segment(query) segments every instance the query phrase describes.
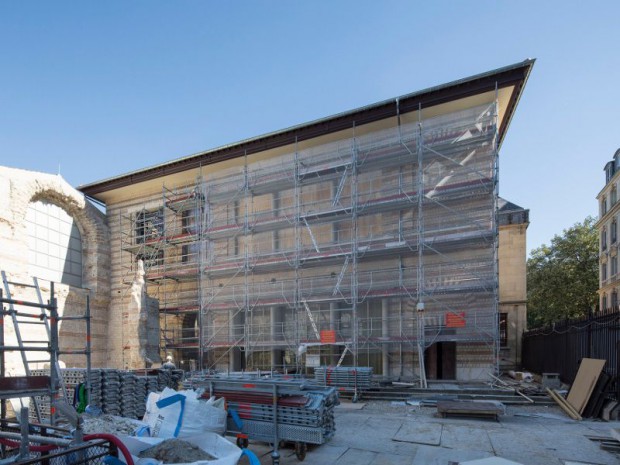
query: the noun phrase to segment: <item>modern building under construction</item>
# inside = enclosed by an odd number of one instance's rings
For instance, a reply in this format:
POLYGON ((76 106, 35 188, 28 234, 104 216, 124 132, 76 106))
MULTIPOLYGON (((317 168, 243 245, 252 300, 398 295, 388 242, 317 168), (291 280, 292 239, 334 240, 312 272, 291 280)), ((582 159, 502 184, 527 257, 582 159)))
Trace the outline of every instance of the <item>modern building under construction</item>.
POLYGON ((527 210, 498 201, 498 152, 534 62, 528 61, 208 151, 80 187, 84 194, 105 204, 111 237, 111 300, 108 325, 117 329, 108 346, 116 363, 135 369, 169 353, 185 368, 226 370, 275 369, 283 371, 308 370, 320 365, 367 366, 387 378, 416 379, 424 373, 435 379, 481 379, 497 369, 506 328, 524 326, 525 299, 500 312, 498 268, 500 215, 508 215, 502 225, 527 226, 527 210), (159 311, 159 333, 151 315, 159 311), (145 279, 146 293, 135 293, 145 279), (160 334, 159 341, 149 340, 149 335, 160 334))

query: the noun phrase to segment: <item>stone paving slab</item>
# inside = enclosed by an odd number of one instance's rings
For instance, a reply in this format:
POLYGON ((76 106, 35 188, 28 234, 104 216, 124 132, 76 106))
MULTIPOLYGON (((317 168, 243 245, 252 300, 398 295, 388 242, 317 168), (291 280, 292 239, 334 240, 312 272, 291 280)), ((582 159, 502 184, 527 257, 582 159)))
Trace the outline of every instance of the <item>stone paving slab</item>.
POLYGON ((372 465, 411 465, 412 463, 413 457, 409 455, 402 455, 386 453, 379 453, 376 457, 372 465))
POLYGON ((439 424, 433 424, 409 421, 405 421, 392 439, 395 441, 404 442, 408 442, 418 444, 424 444, 437 446, 440 445, 442 436, 443 425, 439 424))
MULTIPOLYGON (((297 465, 317 465, 334 464, 350 449, 345 446, 334 446, 330 444, 325 444, 320 446, 309 447, 305 460, 303 462, 299 462, 294 454, 293 457, 294 461, 290 463, 297 465)), ((282 461, 280 465, 285 465, 282 461)))
POLYGON ((462 425, 444 424, 441 440, 441 446, 446 448, 455 449, 469 449, 485 451, 493 454, 493 448, 489 436, 489 432, 483 429, 475 428, 469 425, 462 425))
POLYGON ((403 423, 401 419, 381 418, 375 418, 371 417, 366 421, 365 426, 367 428, 378 438, 383 438, 390 439, 397 434, 400 429, 403 423))
MULTIPOLYGON (((309 446, 305 461, 300 463, 291 447, 281 449, 280 465, 448 465, 449 461, 464 461, 496 456, 526 465, 563 465, 571 462, 590 465, 611 465, 620 464, 619 456, 600 449, 599 443, 587 439, 585 435, 610 436, 609 429, 620 427, 620 422, 575 421, 562 419, 563 412, 558 408, 543 408, 538 410, 552 414, 546 417, 505 415, 501 417, 499 422, 463 418, 445 419, 435 418, 433 409, 412 407, 394 406, 387 402, 369 402, 364 408, 359 410, 342 409, 336 412, 336 435, 329 443, 319 446, 309 446), (441 431, 438 446, 393 440, 401 436, 407 440, 423 441, 437 443, 431 433, 441 431)), ((250 440, 250 449, 259 455, 261 465, 272 465, 271 446, 250 440)), ((527 413, 537 412, 535 408, 525 408, 517 410, 527 413)), ((249 463, 243 459, 239 463, 243 465, 249 463)))
POLYGON ((450 462, 457 462, 484 458, 494 456, 487 451, 465 450, 459 450, 423 445, 421 445, 413 460, 412 465, 446 465, 450 462))
POLYGON ((352 434, 346 436, 338 434, 329 442, 333 445, 343 446, 380 453, 384 453, 400 455, 415 455, 418 445, 411 443, 393 441, 390 437, 385 437, 373 430, 369 429, 361 429, 352 434))
POLYGON ((370 465, 375 463, 375 460, 378 454, 370 451, 351 448, 346 451, 335 463, 335 465, 370 465))

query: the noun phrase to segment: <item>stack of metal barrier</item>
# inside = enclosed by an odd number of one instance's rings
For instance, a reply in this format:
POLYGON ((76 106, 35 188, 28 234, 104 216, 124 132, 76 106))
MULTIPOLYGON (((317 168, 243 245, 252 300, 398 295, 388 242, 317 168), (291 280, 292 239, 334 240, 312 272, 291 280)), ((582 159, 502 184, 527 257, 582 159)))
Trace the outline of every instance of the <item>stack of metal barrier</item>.
POLYGON ((315 368, 314 378, 317 383, 326 386, 332 386, 346 388, 354 388, 360 390, 366 390, 370 388, 373 373, 373 369, 369 367, 340 367, 323 366, 315 368))
POLYGON ((228 405, 229 417, 227 426, 229 433, 242 433, 253 439, 272 443, 279 441, 285 441, 316 444, 323 444, 335 434, 334 407, 339 404, 337 391, 333 388, 319 386, 298 380, 288 380, 281 378, 260 379, 249 376, 228 376, 216 375, 207 377, 202 382, 194 381, 194 387, 205 387, 204 397, 216 396, 225 398, 228 405), (277 401, 277 409, 273 408, 277 401))
MULTIPOLYGON (((105 413, 132 418, 142 418, 145 412, 146 400, 149 393, 158 391, 166 387, 176 388, 183 374, 182 370, 150 370, 148 375, 138 375, 132 371, 111 369, 91 369, 89 378, 91 393, 87 404, 99 407, 105 413)), ((68 404, 74 404, 75 391, 79 385, 87 382, 88 370, 79 368, 62 368, 61 373, 66 388, 68 404)), ((42 417, 49 418, 50 412, 49 396, 36 396, 42 417)), ((30 370, 33 376, 49 375, 49 369, 30 370)), ((36 422, 36 412, 34 405, 30 405, 30 419, 36 422)))
POLYGON ((89 400, 89 404, 101 408, 102 404, 102 377, 101 370, 91 370, 90 377, 89 379, 90 383, 91 392, 89 400))
POLYGON ((102 409, 104 413, 115 415, 121 415, 121 408, 120 375, 119 370, 109 369, 102 369, 102 409))
POLYGON ((144 397, 138 392, 136 375, 130 372, 124 371, 119 373, 120 385, 120 398, 121 416, 129 418, 137 418, 136 407, 139 401, 144 403, 144 397))

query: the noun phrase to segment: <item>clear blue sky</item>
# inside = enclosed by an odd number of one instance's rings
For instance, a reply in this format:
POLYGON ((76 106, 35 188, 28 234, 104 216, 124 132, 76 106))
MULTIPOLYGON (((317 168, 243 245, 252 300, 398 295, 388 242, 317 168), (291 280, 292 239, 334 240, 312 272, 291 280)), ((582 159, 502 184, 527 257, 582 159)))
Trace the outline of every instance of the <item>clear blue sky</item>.
POLYGON ((620 146, 620 2, 616 1, 372 1, 92 1, 0 1, 0 164, 45 172, 59 172, 70 184, 77 186, 236 141, 500 67, 531 57, 538 59, 500 154, 500 196, 531 210, 527 249, 535 248, 597 210, 596 196, 604 184, 603 166, 620 146))

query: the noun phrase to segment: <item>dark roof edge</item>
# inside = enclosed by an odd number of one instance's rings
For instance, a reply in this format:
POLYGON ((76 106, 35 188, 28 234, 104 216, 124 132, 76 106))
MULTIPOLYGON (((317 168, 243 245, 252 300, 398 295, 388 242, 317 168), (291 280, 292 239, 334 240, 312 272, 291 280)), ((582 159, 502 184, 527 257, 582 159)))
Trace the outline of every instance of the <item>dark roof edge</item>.
POLYGON ((501 144, 535 60, 527 59, 525 61, 473 76, 401 96, 324 118, 205 151, 103 180, 79 186, 78 190, 89 196, 141 182, 219 162, 287 145, 350 128, 354 124, 359 126, 415 110, 421 107, 426 108, 451 101, 514 85, 516 88, 509 103, 499 137, 499 143, 501 144))

